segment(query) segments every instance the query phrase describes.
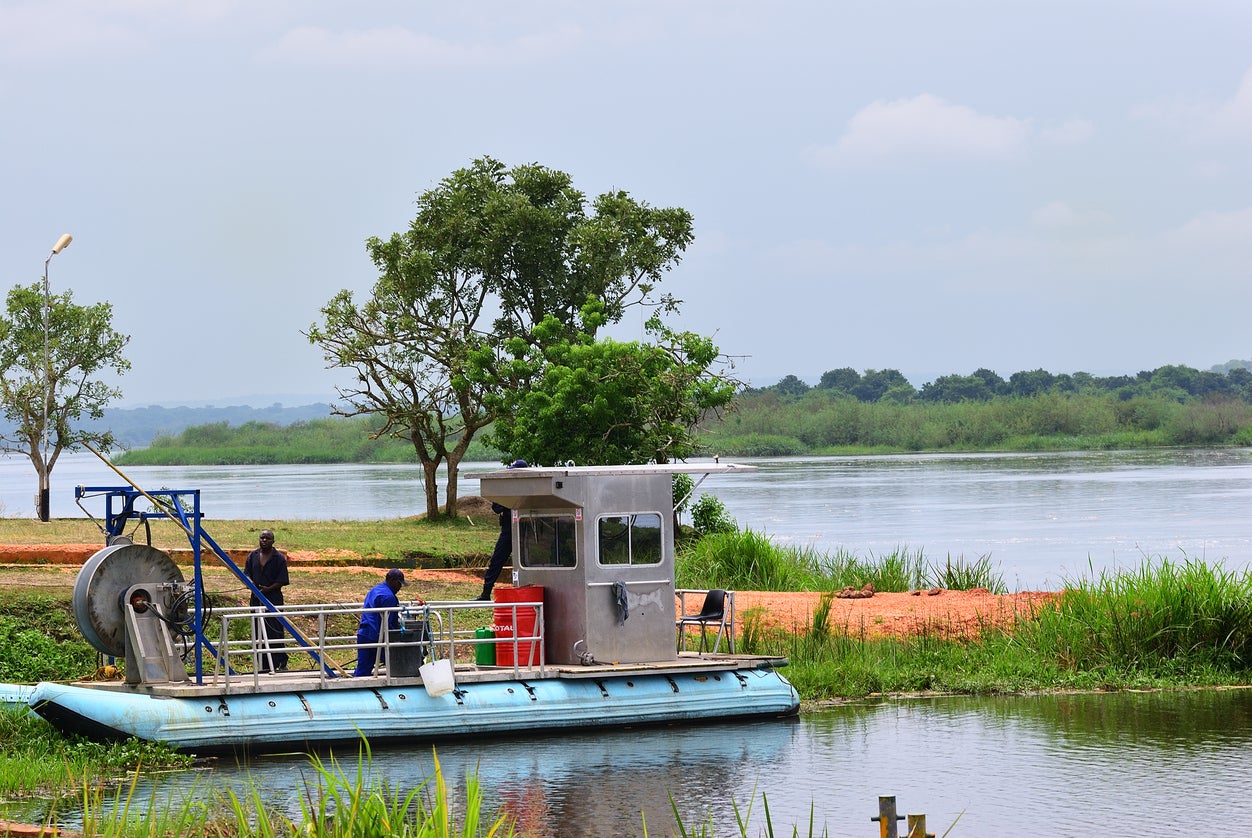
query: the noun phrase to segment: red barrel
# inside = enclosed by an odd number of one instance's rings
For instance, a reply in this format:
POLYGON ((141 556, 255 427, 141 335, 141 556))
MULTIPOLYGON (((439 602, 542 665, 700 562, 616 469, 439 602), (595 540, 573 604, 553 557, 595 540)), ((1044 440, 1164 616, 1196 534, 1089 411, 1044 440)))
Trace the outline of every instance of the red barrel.
MULTIPOLYGON (((537 609, 533 606, 507 607, 496 606, 493 611, 495 636, 498 642, 496 646, 496 666, 513 666, 515 662, 513 637, 530 638, 536 634, 537 609), (513 622, 515 610, 517 623, 515 634, 513 622)), ((502 588, 495 590, 495 603, 543 602, 543 587, 531 585, 512 588, 502 588)), ((543 649, 540 640, 524 640, 517 643, 516 664, 521 665, 536 665, 543 662, 543 649)))

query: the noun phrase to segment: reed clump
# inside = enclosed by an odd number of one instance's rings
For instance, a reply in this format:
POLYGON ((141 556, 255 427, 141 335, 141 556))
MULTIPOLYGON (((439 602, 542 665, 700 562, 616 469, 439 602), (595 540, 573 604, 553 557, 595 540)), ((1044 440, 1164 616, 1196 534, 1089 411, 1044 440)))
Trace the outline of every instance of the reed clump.
POLYGON ((1180 563, 1166 559, 1144 562, 1136 569, 1069 581, 1055 608, 1041 613, 1037 620, 1024 626, 1018 637, 1070 670, 1157 669, 1185 666, 1211 668, 1215 671, 1246 672, 1252 669, 1252 574, 1235 572, 1186 557, 1180 563))
POLYGON ((806 700, 861 697, 877 694, 927 691, 986 694, 1073 689, 1179 688, 1252 684, 1252 577, 1246 572, 1238 573, 1194 560, 1146 559, 1139 568, 1067 582, 1067 589, 1050 603, 1019 615, 1007 630, 987 626, 974 640, 957 640, 941 625, 924 627, 907 637, 876 637, 869 626, 830 628, 819 605, 808 627, 799 633, 753 627, 740 650, 788 657, 787 677, 806 700))
POLYGON ((954 590, 984 588, 998 593, 1007 590, 1003 580, 986 554, 973 561, 948 556, 943 565, 928 563, 922 551, 901 547, 892 553, 864 558, 841 549, 832 554, 805 547, 775 544, 766 534, 747 529, 728 532, 716 532, 683 542, 678 551, 676 573, 678 587, 768 591, 834 591, 849 587, 862 588, 868 583, 881 592, 899 592, 938 587, 954 590))
POLYGON ((182 836, 186 838, 216 838, 221 835, 242 838, 346 838, 505 838, 514 834, 513 822, 503 813, 485 815, 483 787, 476 773, 466 778, 463 793, 449 788, 436 753, 432 773, 413 789, 398 789, 372 777, 369 743, 363 742, 354 767, 342 765, 332 756, 309 755, 311 778, 300 791, 298 813, 286 813, 253 783, 240 791, 212 785, 180 792, 164 792, 158 785, 141 790, 141 767, 136 766, 125 782, 100 782, 84 775, 70 785, 78 789, 71 802, 66 798, 63 805, 72 807, 79 817, 62 818, 54 805, 44 820, 45 827, 80 820, 84 834, 104 838, 127 836, 182 836))

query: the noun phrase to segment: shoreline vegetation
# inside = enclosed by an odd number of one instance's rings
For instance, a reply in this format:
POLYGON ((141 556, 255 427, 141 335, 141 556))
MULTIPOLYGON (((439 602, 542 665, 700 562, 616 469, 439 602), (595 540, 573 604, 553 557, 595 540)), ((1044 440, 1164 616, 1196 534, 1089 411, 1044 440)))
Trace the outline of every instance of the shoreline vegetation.
MULTIPOLYGON (((731 456, 843 455, 936 452, 1024 452, 1204 446, 1252 446, 1252 372, 1239 366, 1223 374, 1182 367, 1164 367, 1132 377, 1097 378, 1084 373, 1056 376, 1041 370, 1015 374, 1006 381, 986 369, 969 376, 944 376, 916 390, 894 371, 831 370, 815 388, 791 376, 771 387, 744 391, 724 414, 707 418, 698 429, 698 444, 703 453, 731 456)), ((158 434, 148 447, 122 451, 115 459, 119 465, 188 465, 416 463, 412 444, 400 439, 370 437, 376 421, 370 417, 337 417, 281 423, 250 421, 235 426, 223 421, 188 427, 176 434, 158 434)), ((464 462, 506 461, 506 455, 488 445, 489 427, 470 444, 464 462)))

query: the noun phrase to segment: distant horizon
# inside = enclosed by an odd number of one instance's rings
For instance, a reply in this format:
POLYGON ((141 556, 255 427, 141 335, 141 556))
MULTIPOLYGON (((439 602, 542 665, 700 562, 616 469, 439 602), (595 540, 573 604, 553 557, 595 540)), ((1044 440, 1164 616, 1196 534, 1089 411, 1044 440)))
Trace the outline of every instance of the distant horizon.
POLYGON ((315 404, 331 404, 339 399, 336 394, 296 393, 270 393, 226 396, 196 399, 174 399, 158 401, 122 398, 109 407, 115 409, 140 409, 154 407, 167 409, 182 408, 215 408, 246 407, 261 409, 277 404, 286 407, 299 407, 315 404))

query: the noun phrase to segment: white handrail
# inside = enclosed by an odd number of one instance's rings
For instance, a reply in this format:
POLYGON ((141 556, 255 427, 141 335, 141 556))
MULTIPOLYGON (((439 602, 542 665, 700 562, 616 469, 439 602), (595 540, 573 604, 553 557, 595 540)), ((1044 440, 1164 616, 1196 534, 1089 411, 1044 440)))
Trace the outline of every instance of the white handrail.
POLYGON ((281 649, 291 655, 308 652, 324 663, 317 671, 319 684, 340 677, 335 671, 350 672, 353 666, 340 666, 335 656, 349 653, 354 662, 358 649, 382 649, 383 673, 373 676, 388 684, 417 676, 393 674, 384 661, 395 659, 391 650, 433 646, 456 664, 458 649, 475 649, 481 645, 512 644, 514 673, 536 666, 540 675, 547 673, 542 652, 534 663, 519 662, 521 646, 541 649, 545 639, 543 602, 497 602, 488 606, 477 601, 410 601, 389 607, 364 609, 357 603, 276 606, 276 610, 287 620, 307 620, 315 622, 316 630, 305 634, 308 647, 291 637, 277 644, 266 636, 262 619, 275 613, 261 606, 236 606, 213 609, 209 620, 220 620, 219 642, 209 683, 228 688, 233 684, 250 681, 255 687, 262 683, 259 665, 263 657, 281 649), (463 626, 468 612, 481 612, 486 606, 493 609, 493 619, 500 609, 510 609, 510 636, 477 637, 475 629, 457 628, 455 621, 459 614, 463 626), (391 630, 389 616, 393 613, 404 619, 429 617, 425 638, 410 639, 391 630), (355 630, 362 612, 382 614, 380 638, 376 643, 357 643, 355 630), (535 609, 534 632, 518 636, 518 609, 535 609), (351 624, 352 634, 330 634, 333 623, 351 624), (252 671, 240 670, 245 662, 252 671), (232 633, 244 637, 232 640, 232 633), (243 620, 244 629, 237 628, 243 620))

